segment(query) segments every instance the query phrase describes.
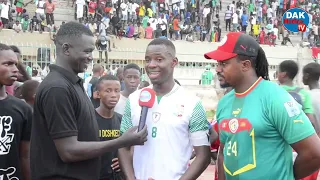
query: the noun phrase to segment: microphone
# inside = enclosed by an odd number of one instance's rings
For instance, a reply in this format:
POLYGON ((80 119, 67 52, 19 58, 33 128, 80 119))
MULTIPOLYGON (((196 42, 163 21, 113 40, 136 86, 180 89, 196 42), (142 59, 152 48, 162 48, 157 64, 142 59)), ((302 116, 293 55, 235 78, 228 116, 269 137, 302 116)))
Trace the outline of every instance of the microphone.
POLYGON ((145 88, 141 91, 139 101, 139 106, 141 106, 141 111, 139 123, 138 128, 138 132, 142 130, 146 123, 147 113, 148 115, 148 109, 153 107, 155 100, 155 94, 156 94, 154 90, 150 88, 145 88))

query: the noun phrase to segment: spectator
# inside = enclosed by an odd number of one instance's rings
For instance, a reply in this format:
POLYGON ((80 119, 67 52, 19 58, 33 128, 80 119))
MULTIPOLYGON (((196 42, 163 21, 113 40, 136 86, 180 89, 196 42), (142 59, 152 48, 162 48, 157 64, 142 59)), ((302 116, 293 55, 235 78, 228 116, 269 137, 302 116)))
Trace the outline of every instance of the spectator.
POLYGON ((145 29, 145 38, 148 39, 152 39, 153 37, 153 30, 150 25, 150 23, 147 23, 147 27, 145 29))
POLYGON ((25 5, 24 4, 23 0, 15 0, 16 12, 17 13, 16 20, 20 21, 22 19, 20 19, 22 16, 23 8, 21 8, 25 5))
POLYGON ((178 31, 180 31, 179 24, 179 19, 178 21, 179 17, 180 16, 176 16, 173 21, 173 28, 175 36, 175 39, 173 40, 177 40, 179 37, 180 32, 178 31))
POLYGON ((89 3, 88 9, 88 13, 89 17, 94 18, 95 16, 95 12, 97 8, 97 4, 96 0, 91 0, 89 3))
POLYGON ((78 19, 80 23, 82 23, 84 14, 84 6, 86 5, 85 0, 76 0, 77 18, 78 19))
POLYGON ((29 16, 25 16, 25 17, 21 19, 21 23, 23 32, 31 30, 30 29, 30 25, 31 21, 29 20, 29 16))
POLYGON ((5 0, 4 2, 0 4, 1 14, 1 20, 4 28, 8 28, 9 18, 10 6, 9 6, 7 1, 5 0))
POLYGON ((94 20, 91 19, 89 24, 88 27, 91 31, 93 34, 97 34, 98 33, 97 29, 97 25, 94 21, 94 20))
POLYGON ((42 0, 38 0, 37 8, 36 11, 36 15, 38 19, 42 19, 41 18, 42 15, 44 18, 45 15, 44 6, 45 2, 42 0))
POLYGON ((46 16, 47 24, 51 26, 54 25, 54 15, 53 13, 55 9, 55 4, 51 1, 53 0, 49 0, 44 4, 45 12, 46 16))
POLYGON ((13 26, 13 30, 18 33, 22 30, 22 28, 20 23, 17 19, 16 22, 13 26))
POLYGON ((145 37, 145 31, 143 27, 142 28, 141 23, 139 23, 137 24, 138 28, 138 32, 139 36, 137 36, 141 39, 144 39, 145 37))

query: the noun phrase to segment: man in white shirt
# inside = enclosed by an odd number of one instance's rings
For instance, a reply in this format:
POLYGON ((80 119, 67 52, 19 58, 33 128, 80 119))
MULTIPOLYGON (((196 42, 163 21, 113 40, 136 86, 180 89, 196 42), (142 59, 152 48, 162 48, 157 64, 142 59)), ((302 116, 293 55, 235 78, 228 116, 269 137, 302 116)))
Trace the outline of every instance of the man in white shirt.
POLYGON ((272 3, 273 17, 276 18, 276 17, 277 12, 276 14, 278 6, 279 5, 277 0, 273 1, 272 3))
POLYGON ((121 3, 120 7, 122 12, 122 19, 123 23, 127 23, 126 22, 128 18, 128 6, 126 0, 125 1, 121 3))
MULTIPOLYGON (((143 146, 136 146, 123 148, 118 151, 120 163, 122 167, 121 171, 124 172, 126 179, 138 179, 145 180, 149 179, 162 180, 192 180, 197 179, 210 163, 210 154, 208 130, 209 128, 205 110, 200 101, 197 97, 188 95, 184 88, 175 83, 173 76, 174 68, 178 63, 176 56, 176 51, 172 42, 166 39, 159 38, 149 42, 145 55, 145 69, 152 83, 150 87, 156 92, 156 99, 152 108, 149 108, 146 122, 146 126, 148 130, 148 139, 143 146), (192 152, 193 148, 197 156, 190 166, 188 165, 192 152)), ((121 123, 120 131, 121 135, 131 127, 139 124, 141 108, 138 103, 141 90, 138 90, 131 94, 126 104, 121 123)))
POLYGON ((0 3, 1 9, 0 7, 1 11, 1 15, 0 15, 2 23, 3 23, 3 28, 8 28, 9 18, 9 16, 10 6, 6 0, 1 4, 0 3))
POLYGON ((237 10, 233 15, 232 17, 233 29, 234 32, 238 31, 239 21, 239 13, 237 10))
POLYGON ((139 6, 135 1, 132 5, 132 18, 133 20, 137 20, 136 9, 140 7, 139 6))
POLYGON ((235 5, 235 1, 231 1, 233 2, 229 5, 231 11, 233 12, 231 13, 235 13, 236 10, 235 5))
POLYGON ((271 7, 270 6, 267 10, 267 16, 268 20, 273 17, 273 11, 271 7))
POLYGON ((155 17, 155 14, 153 17, 149 18, 149 21, 148 21, 150 24, 150 26, 153 30, 154 32, 157 28, 158 21, 155 17))

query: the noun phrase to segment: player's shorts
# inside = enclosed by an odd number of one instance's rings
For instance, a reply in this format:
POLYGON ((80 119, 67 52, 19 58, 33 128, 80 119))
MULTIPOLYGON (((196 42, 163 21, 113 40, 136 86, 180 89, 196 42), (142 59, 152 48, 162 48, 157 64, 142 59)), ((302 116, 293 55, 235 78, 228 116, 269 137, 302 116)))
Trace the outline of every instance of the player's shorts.
POLYGON ((23 12, 23 8, 21 7, 16 7, 16 12, 18 13, 22 13, 23 12))

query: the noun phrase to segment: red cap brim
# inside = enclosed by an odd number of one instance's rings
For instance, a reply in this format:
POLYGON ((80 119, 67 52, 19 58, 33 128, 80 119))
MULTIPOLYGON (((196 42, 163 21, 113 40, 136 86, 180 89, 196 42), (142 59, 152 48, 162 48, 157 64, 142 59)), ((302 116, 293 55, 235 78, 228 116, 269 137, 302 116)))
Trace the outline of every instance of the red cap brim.
POLYGON ((218 61, 224 61, 232 58, 238 55, 234 53, 230 53, 219 50, 214 50, 216 51, 207 52, 209 53, 204 54, 204 57, 207 59, 212 59, 218 61))

